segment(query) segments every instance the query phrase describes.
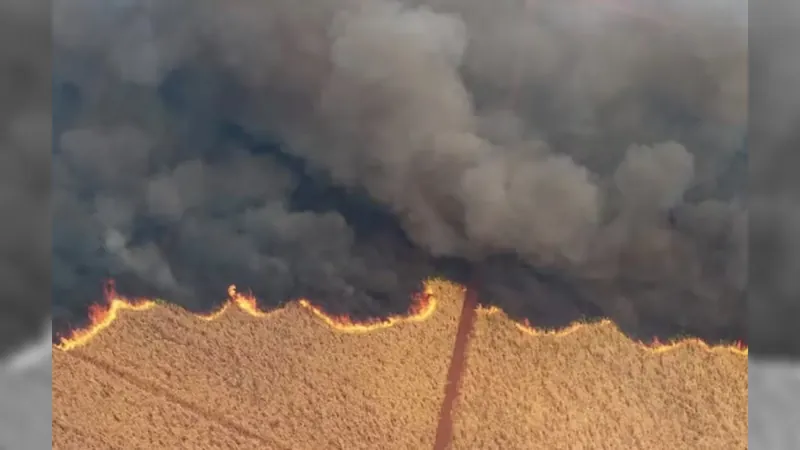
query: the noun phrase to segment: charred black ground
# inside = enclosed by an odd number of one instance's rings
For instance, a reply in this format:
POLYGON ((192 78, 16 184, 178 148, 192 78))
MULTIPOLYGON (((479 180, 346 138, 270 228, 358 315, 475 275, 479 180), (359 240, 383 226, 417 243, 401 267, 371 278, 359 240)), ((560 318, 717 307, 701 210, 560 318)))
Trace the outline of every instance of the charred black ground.
POLYGON ((480 279, 479 299, 539 326, 560 327, 579 319, 609 317, 637 339, 695 336, 711 342, 746 340, 746 215, 744 209, 747 29, 735 7, 698 7, 670 1, 659 14, 675 18, 676 30, 643 25, 642 18, 587 4, 557 2, 526 8, 516 2, 443 1, 427 2, 376 0, 244 1, 229 5, 210 1, 111 4, 101 0, 55 1, 54 150, 54 316, 56 332, 81 324, 89 304, 101 301, 104 282, 112 278, 123 295, 162 298, 196 311, 208 311, 223 301, 229 284, 253 291, 267 309, 304 296, 331 312, 361 319, 404 312, 426 278, 445 277, 460 283, 480 279))

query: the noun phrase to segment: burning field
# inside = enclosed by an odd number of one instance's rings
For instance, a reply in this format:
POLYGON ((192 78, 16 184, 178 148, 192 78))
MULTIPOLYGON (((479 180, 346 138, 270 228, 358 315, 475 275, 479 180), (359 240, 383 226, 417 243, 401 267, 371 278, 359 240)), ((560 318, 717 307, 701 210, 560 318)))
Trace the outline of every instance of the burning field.
POLYGON ((747 351, 734 347, 713 347, 689 340, 679 345, 650 347, 631 341, 608 322, 575 326, 560 333, 538 333, 509 319, 500 311, 479 308, 474 331, 470 333, 463 379, 457 383, 453 411, 443 415, 448 372, 465 289, 445 282, 431 282, 414 303, 416 310, 406 316, 362 325, 326 315, 306 302, 295 302, 269 313, 254 309, 248 296, 234 295, 225 310, 212 318, 155 302, 112 301, 105 314, 96 313, 92 327, 63 339, 53 352, 53 449, 138 449, 163 448, 256 449, 330 449, 334 448, 441 449, 442 420, 452 419, 452 449, 499 448, 573 448, 603 441, 610 448, 747 448, 747 351))
POLYGON ((662 9, 606 7, 598 3, 497 1, 445 0, 428 3, 409 0, 246 0, 224 7, 217 1, 136 2, 112 3, 101 0, 58 0, 54 4, 53 309, 56 333, 80 327, 110 278, 125 297, 161 298, 199 314, 217 309, 230 284, 252 291, 266 310, 281 306, 289 299, 306 298, 333 314, 361 319, 403 314, 428 278, 444 278, 462 285, 480 279, 476 287, 481 301, 539 325, 557 329, 578 320, 609 318, 633 339, 668 339, 688 335, 713 343, 747 340, 745 313, 747 215, 742 203, 746 171, 747 29, 739 7, 702 7, 675 0, 663 3, 662 9))
POLYGON ((455 416, 454 449, 572 449, 576 448, 655 449, 695 448, 700 449, 746 449, 748 441, 748 371, 747 350, 739 346, 710 347, 699 341, 685 340, 669 345, 646 346, 632 342, 609 321, 581 324, 556 332, 540 332, 512 322, 501 311, 483 310, 479 314, 471 344, 460 403, 455 416))
POLYGON ((244 296, 215 318, 193 315, 177 308, 139 302, 140 313, 117 313, 125 317, 111 322, 112 313, 99 317, 93 330, 112 322, 108 330, 76 335, 54 350, 54 448, 240 448, 244 449, 431 448, 447 365, 457 317, 457 303, 437 304, 444 288, 435 287, 415 301, 416 311, 406 317, 369 324, 357 324, 327 316, 305 302, 292 303, 279 310, 264 313, 251 309, 244 296), (103 401, 103 408, 91 407, 103 401))
POLYGON ((746 171, 747 55, 746 6, 735 2, 704 5, 675 0, 646 5, 636 2, 476 0, 278 0, 131 2, 57 0, 52 4, 55 51, 53 66, 53 316, 55 337, 54 428, 63 449, 88 441, 99 448, 192 448, 211 441, 219 448, 420 448, 477 441, 488 448, 517 439, 556 439, 574 431, 589 440, 598 429, 581 428, 620 416, 622 404, 649 420, 633 429, 603 427, 613 441, 632 445, 669 434, 683 447, 720 411, 713 437, 690 445, 742 444, 741 397, 746 390, 744 357, 730 353, 734 342, 758 346, 747 334, 747 215, 743 203, 746 171), (513 438, 487 413, 505 408, 519 414, 508 420, 526 432, 513 438), (641 346, 681 338, 694 342, 656 352, 641 346), (532 335, 515 323, 528 323, 566 335, 532 335), (114 282, 108 305, 94 306, 109 279, 114 282), (581 412, 602 406, 616 412, 604 418, 581 412), (503 403, 488 405, 479 392, 490 392, 503 403), (669 427, 647 435, 663 415, 669 427), (553 416, 572 421, 553 428, 553 416), (470 294, 461 313, 463 285, 470 294), (654 403, 641 399, 649 385, 654 403))

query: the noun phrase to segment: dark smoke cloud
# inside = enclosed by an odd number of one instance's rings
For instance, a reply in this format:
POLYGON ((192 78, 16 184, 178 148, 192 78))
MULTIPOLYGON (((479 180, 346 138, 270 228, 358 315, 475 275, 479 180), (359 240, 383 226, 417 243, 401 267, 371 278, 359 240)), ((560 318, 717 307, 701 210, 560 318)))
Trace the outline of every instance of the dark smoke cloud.
POLYGON ((372 314, 401 311, 423 278, 437 274, 481 279, 482 299, 539 323, 562 324, 581 315, 608 315, 636 335, 691 333, 710 339, 744 337, 746 270, 746 214, 742 205, 747 101, 747 29, 739 6, 699 7, 676 1, 640 16, 589 2, 540 2, 528 9, 519 1, 395 1, 383 0, 110 2, 97 0, 55 1, 56 79, 59 94, 55 151, 55 288, 65 317, 93 299, 104 276, 116 279, 123 291, 168 298, 194 308, 207 308, 223 296, 228 283, 249 287, 268 304, 303 295, 341 312, 372 314))
POLYGON ((0 357, 5 362, 5 357, 27 341, 34 338, 47 323, 50 308, 49 259, 51 245, 49 208, 50 178, 49 152, 51 139, 50 102, 50 41, 48 8, 40 2, 0 1, 0 113, 0 219, 0 310, 0 357))
POLYGON ((800 359, 800 329, 797 325, 800 314, 800 285, 797 274, 800 269, 800 241, 798 237, 800 222, 800 185, 794 169, 800 164, 797 151, 800 134, 797 125, 800 121, 800 96, 793 87, 800 76, 800 58, 793 43, 798 41, 797 19, 800 15, 800 8, 793 2, 775 2, 763 8, 754 9, 751 41, 752 55, 752 97, 750 126, 754 151, 751 159, 748 200, 752 221, 750 233, 751 239, 748 314, 752 345, 755 355, 800 359))

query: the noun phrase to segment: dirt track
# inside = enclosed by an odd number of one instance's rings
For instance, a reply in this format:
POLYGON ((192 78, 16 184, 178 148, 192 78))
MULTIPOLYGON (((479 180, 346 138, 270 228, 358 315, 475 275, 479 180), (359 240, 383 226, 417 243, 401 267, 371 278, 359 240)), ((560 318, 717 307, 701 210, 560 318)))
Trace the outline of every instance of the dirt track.
MULTIPOLYGON (((166 307, 125 314, 85 346, 69 351, 53 350, 53 449, 299 449, 432 449, 454 341, 463 289, 437 283, 432 286, 439 306, 429 319, 357 335, 335 331, 297 303, 258 319, 233 308, 214 321, 206 322, 184 311, 166 307)), ((699 347, 687 346, 657 355, 628 340, 610 326, 590 326, 564 337, 526 335, 501 314, 480 315, 470 343, 464 383, 454 414, 454 449, 661 448, 747 448, 747 358, 725 351, 712 353, 699 347)))

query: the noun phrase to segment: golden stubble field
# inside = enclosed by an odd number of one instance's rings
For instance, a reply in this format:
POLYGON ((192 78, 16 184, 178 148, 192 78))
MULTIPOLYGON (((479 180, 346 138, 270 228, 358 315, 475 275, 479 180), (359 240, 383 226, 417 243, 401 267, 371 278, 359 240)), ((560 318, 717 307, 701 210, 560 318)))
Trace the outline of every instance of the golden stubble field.
POLYGON ((455 412, 454 450, 495 449, 664 449, 747 449, 747 357, 723 348, 712 350, 698 343, 688 343, 660 353, 632 342, 610 322, 580 326, 549 335, 535 335, 510 322, 503 313, 480 313, 470 344, 469 358, 463 380, 459 406, 455 412))
MULTIPOLYGON (((464 289, 442 282, 431 282, 429 307, 419 311, 415 320, 399 320, 391 326, 372 329, 335 328, 307 305, 296 302, 280 310, 254 316, 235 306, 209 321, 172 306, 153 305, 140 312, 124 311, 104 330, 74 350, 53 349, 53 449, 163 449, 425 449, 433 446, 464 289)), ((657 353, 625 338, 611 323, 587 325, 559 335, 532 335, 499 312, 480 312, 472 335, 460 395, 455 408, 453 449, 692 449, 747 448, 747 357, 725 349, 710 350, 693 343, 657 353)))

